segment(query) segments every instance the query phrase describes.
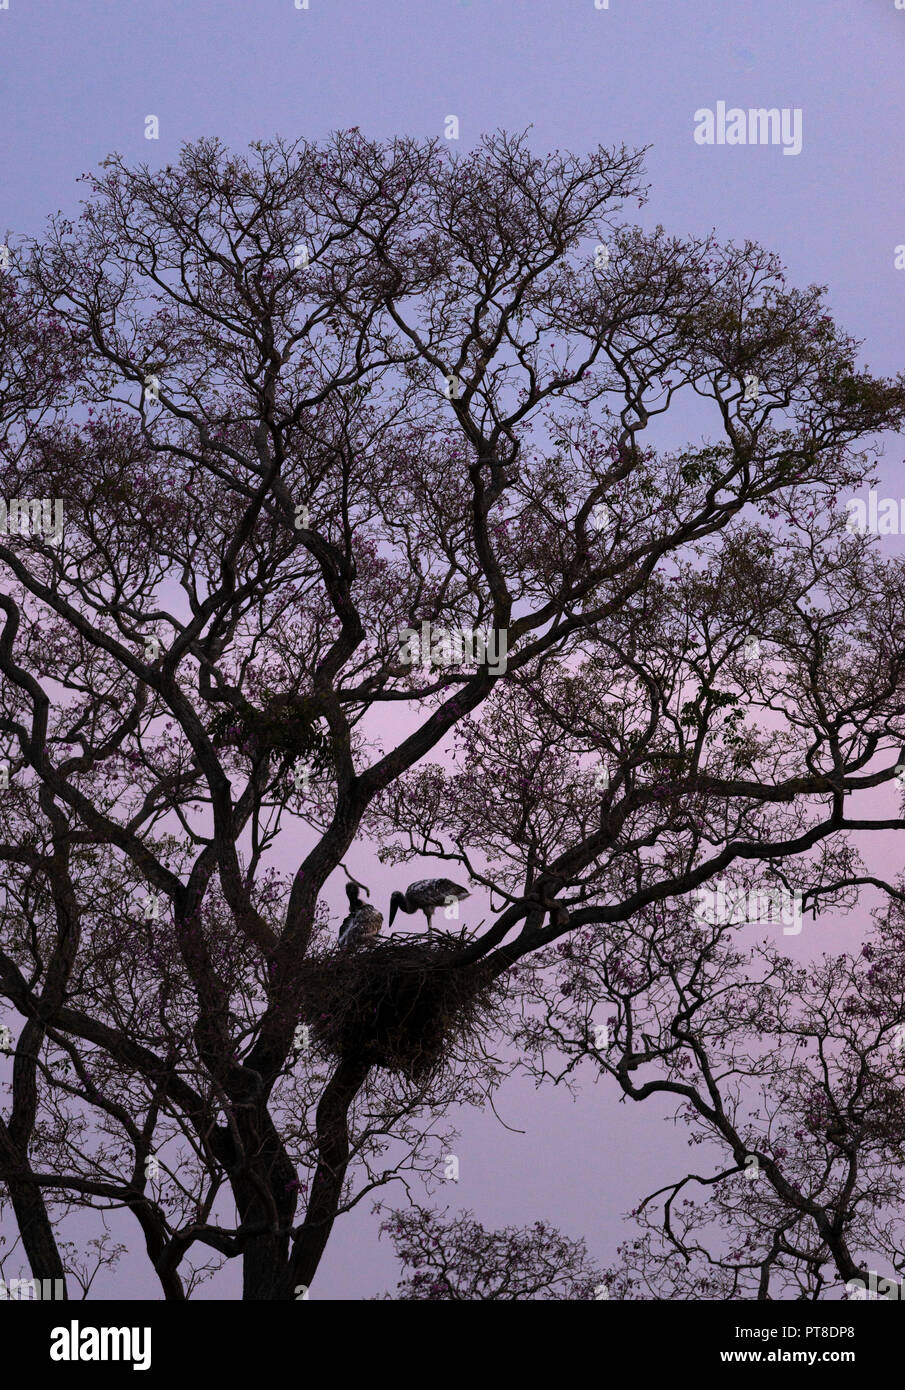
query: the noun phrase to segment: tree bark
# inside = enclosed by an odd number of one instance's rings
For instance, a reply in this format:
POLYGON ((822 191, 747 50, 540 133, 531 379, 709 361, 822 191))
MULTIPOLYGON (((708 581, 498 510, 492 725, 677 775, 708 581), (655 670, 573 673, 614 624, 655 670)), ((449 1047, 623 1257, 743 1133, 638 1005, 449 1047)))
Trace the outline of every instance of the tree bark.
POLYGON ((66 1298, 65 1273, 40 1185, 33 1181, 16 1181, 15 1172, 31 1177, 33 1171, 26 1152, 15 1144, 5 1123, 0 1117, 0 1161, 27 1259, 34 1279, 46 1279, 61 1280, 66 1298))
POLYGON ((367 1065, 351 1059, 342 1059, 322 1095, 317 1112, 318 1161, 305 1219, 295 1238, 289 1269, 289 1279, 283 1296, 292 1299, 302 1296, 296 1290, 308 1288, 313 1280, 334 1224, 341 1197, 350 1151, 348 1116, 351 1105, 367 1077, 369 1069, 367 1065))
POLYGON ((243 1226, 262 1228, 247 1236, 243 1254, 243 1300, 273 1301, 285 1296, 283 1291, 287 1284, 290 1232, 297 1201, 295 1184, 297 1175, 264 1104, 250 1112, 238 1112, 236 1126, 244 1151, 243 1161, 232 1169, 230 1180, 243 1226))

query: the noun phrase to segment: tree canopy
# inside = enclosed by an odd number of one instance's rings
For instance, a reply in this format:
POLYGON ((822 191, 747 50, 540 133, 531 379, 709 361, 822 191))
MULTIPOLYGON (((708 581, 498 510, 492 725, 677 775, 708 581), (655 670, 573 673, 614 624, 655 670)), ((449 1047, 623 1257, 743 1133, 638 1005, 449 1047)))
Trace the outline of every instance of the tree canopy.
MULTIPOLYGON (((905 378, 879 379, 858 364, 860 345, 832 321, 821 286, 793 289, 767 249, 638 228, 625 213, 645 200, 642 150, 534 153, 528 135, 491 134, 464 157, 431 140, 370 141, 353 129, 321 142, 269 140, 236 155, 214 139, 186 145, 175 166, 130 168, 115 154, 89 175, 81 216, 52 218, 44 237, 14 245, 0 280, 0 494, 8 502, 63 501, 63 534, 54 540, 32 506, 0 538, 0 752, 8 764, 0 801, 0 992, 15 1054, 0 1132, 0 1179, 34 1277, 62 1277, 66 1219, 84 1208, 130 1212, 165 1298, 182 1299, 226 1260, 240 1259, 246 1299, 292 1300, 313 1283, 336 1217, 380 1188, 404 1192, 435 1167, 451 1103, 486 1104, 514 1066, 556 1084, 598 1076, 632 1100, 672 1095, 694 1141, 722 1156, 638 1207, 639 1233, 604 1276, 611 1297, 812 1297, 866 1275, 868 1257, 902 1268, 902 884, 867 872, 859 857, 871 833, 902 827, 897 770, 905 736, 905 574, 846 526, 843 497, 872 476, 883 433, 901 428, 905 378), (338 952, 323 898, 331 874, 352 875, 362 842, 393 864, 427 855, 488 903, 480 926, 338 952), (725 903, 760 895, 804 915, 853 907, 863 887, 880 901, 876 937, 847 955, 820 956, 808 967, 784 955, 778 916, 765 945, 725 903), (440 637, 413 662, 401 633, 440 637)), ((469 1213, 447 1220, 414 1202, 388 1218, 411 1298, 595 1297, 600 1277, 584 1247, 544 1225, 488 1233, 469 1213)))

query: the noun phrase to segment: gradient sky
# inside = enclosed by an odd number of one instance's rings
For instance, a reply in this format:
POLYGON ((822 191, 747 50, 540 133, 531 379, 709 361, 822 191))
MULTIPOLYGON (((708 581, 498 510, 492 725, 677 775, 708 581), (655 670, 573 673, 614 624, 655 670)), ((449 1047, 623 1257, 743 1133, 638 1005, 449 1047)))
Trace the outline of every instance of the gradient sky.
MULTIPOLYGON (((306 11, 285 0, 10 0, 0 12, 0 73, 3 127, 0 142, 0 234, 36 234, 52 210, 75 212, 82 192, 75 179, 116 149, 131 162, 169 163, 186 140, 212 134, 237 147, 276 134, 317 138, 338 127, 358 126, 366 136, 441 136, 446 116, 458 115, 463 151, 485 130, 532 127, 535 148, 585 150, 598 143, 646 145, 651 198, 638 220, 673 232, 759 240, 785 259, 791 284, 828 283, 832 311, 865 344, 864 361, 881 373, 901 366, 905 271, 894 270, 894 247, 905 242, 905 205, 900 123, 905 123, 905 14, 890 0, 761 0, 755 7, 732 0, 610 0, 609 10, 596 10, 593 0, 310 0, 306 11), (729 105, 802 108, 803 151, 791 158, 775 147, 701 147, 693 140, 694 112, 723 100, 729 105), (160 140, 144 139, 146 115, 159 117, 160 140)), ((521 1083, 503 1092, 497 1108, 509 1131, 488 1114, 462 1116, 461 1181, 448 1187, 450 1204, 472 1208, 487 1226, 549 1218, 571 1236, 583 1234, 602 1263, 629 1232, 620 1216, 682 1163, 686 1141, 650 1109, 617 1104, 604 1086, 592 1087, 577 1101, 521 1083)), ((361 1298, 393 1285, 396 1266, 365 1207, 341 1220, 311 1298, 361 1298)), ((142 1255, 95 1292, 116 1297, 159 1297, 158 1286, 141 1268, 142 1255)), ((808 925, 793 949, 806 952, 851 941, 852 919, 842 928, 808 925)), ((889 493, 903 496, 901 442, 893 441, 882 474, 889 493)), ((356 864, 380 901, 389 890, 389 878, 364 851, 356 864)), ((201 1296, 237 1297, 236 1263, 201 1296)), ((331 906, 341 906, 341 879, 330 883, 331 906)), ((138 1229, 131 1223, 117 1231, 132 1245, 138 1229)), ((417 860, 405 881, 430 866, 417 860)))

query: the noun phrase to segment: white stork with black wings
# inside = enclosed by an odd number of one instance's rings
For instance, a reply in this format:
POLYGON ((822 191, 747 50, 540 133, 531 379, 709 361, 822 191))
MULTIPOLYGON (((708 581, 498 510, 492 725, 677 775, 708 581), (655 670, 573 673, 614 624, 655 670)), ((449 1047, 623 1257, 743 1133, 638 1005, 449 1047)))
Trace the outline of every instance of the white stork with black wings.
POLYGON ((417 881, 409 885, 405 893, 397 891, 391 895, 389 924, 392 925, 396 912, 401 910, 409 915, 419 911, 424 912, 427 922, 429 937, 431 933, 431 917, 436 908, 446 906, 470 896, 470 892, 447 878, 436 878, 417 881))
POLYGON ((340 926, 338 945, 342 949, 351 949, 374 940, 380 932, 383 924, 383 915, 376 907, 360 902, 360 890, 362 886, 350 881, 345 887, 349 901, 349 913, 340 926))

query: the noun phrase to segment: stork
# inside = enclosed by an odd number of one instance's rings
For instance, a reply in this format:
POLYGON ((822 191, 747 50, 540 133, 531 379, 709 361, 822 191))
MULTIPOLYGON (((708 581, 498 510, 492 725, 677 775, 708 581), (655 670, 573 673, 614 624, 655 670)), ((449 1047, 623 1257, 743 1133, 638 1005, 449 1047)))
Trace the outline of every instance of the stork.
POLYGON ((345 887, 349 901, 349 913, 340 926, 338 944, 341 949, 350 949, 372 941, 380 933, 383 923, 383 914, 370 904, 361 903, 359 890, 364 886, 350 881, 345 887))
POLYGON ((418 881, 409 885, 405 893, 396 890, 391 896, 389 922, 391 926, 398 909, 410 915, 420 910, 424 912, 427 922, 429 937, 431 933, 431 917, 437 907, 448 905, 457 900, 462 900, 470 896, 470 892, 445 877, 418 881))

